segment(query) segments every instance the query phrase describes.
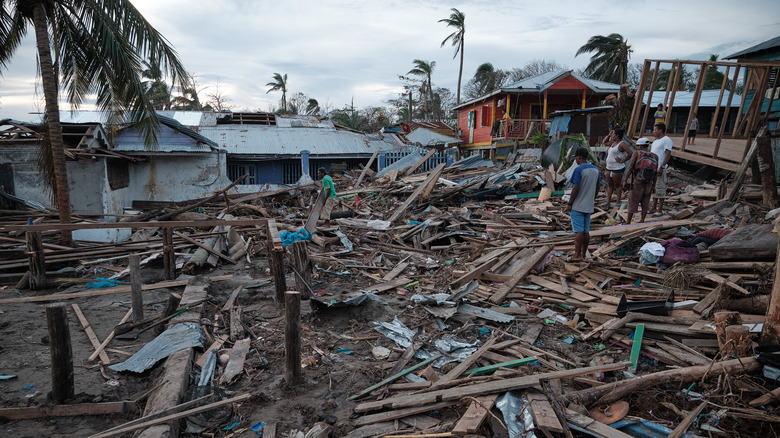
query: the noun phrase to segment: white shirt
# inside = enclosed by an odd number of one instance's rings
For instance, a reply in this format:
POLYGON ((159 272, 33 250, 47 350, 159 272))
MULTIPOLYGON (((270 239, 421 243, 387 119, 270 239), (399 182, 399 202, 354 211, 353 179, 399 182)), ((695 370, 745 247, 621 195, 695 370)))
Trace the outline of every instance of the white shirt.
POLYGON ((666 151, 668 150, 670 154, 673 148, 673 142, 671 138, 665 135, 663 138, 657 139, 652 143, 651 148, 651 152, 658 156, 658 164, 660 170, 665 160, 666 151))

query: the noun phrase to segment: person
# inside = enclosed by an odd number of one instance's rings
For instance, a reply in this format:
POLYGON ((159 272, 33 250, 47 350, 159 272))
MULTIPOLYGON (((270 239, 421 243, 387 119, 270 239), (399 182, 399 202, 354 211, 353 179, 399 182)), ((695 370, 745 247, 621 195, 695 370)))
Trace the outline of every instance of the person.
POLYGON ((709 247, 724 237, 731 233, 732 230, 717 227, 708 229, 697 234, 690 242, 690 244, 696 246, 701 250, 705 250, 709 247))
POLYGON ((608 184, 605 206, 608 209, 611 205, 613 191, 616 193, 616 203, 620 205, 623 189, 622 180, 628 158, 631 153, 631 150, 627 143, 622 140, 625 133, 625 129, 621 128, 617 128, 609 133, 604 142, 605 146, 609 146, 606 163, 606 177, 608 184))
POLYGON ((640 205, 642 208, 641 212, 640 223, 644 223, 649 208, 651 195, 657 176, 657 170, 658 156, 648 150, 651 141, 644 137, 638 140, 636 144, 638 150, 633 153, 623 177, 622 184, 625 189, 629 190, 628 178, 632 178, 632 184, 630 189, 629 198, 627 220, 627 224, 631 223, 634 214, 636 214, 640 205))
POLYGON ((698 129, 698 125, 699 123, 695 113, 693 113, 692 118, 688 132, 688 145, 694 145, 696 134, 698 129))
POLYGON ((595 165, 588 163, 588 150, 580 147, 575 153, 575 160, 578 166, 574 170, 570 181, 574 184, 566 210, 570 215, 572 226, 575 233, 575 253, 571 260, 579 261, 585 258, 589 242, 590 216, 594 212, 595 200, 600 182, 600 171, 595 165))
POLYGON ((320 218, 329 221, 333 209, 336 204, 337 200, 335 188, 332 178, 324 167, 320 167, 318 170, 318 178, 322 180, 323 189, 327 198, 320 214, 320 218))
POLYGON ((664 106, 661 102, 657 106, 657 110, 654 114, 654 124, 665 123, 665 120, 667 112, 664 108, 664 106))
POLYGON ((651 151, 658 156, 658 165, 657 176, 653 198, 653 205, 649 212, 654 214, 654 217, 659 217, 663 215, 663 207, 666 196, 666 192, 668 179, 668 165, 671 159, 673 144, 672 139, 666 135, 666 125, 663 123, 656 123, 652 132, 655 139, 651 147, 651 151))

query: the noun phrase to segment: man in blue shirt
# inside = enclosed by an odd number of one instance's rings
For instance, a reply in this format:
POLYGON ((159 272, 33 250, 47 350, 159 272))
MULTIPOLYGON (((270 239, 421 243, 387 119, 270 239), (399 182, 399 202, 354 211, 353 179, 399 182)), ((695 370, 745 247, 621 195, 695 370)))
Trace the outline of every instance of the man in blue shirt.
POLYGON ((574 184, 566 210, 570 213, 573 230, 575 234, 575 251, 571 261, 580 261, 585 258, 589 242, 590 216, 594 212, 595 200, 600 182, 600 173, 598 168, 592 164, 588 163, 588 150, 580 147, 575 153, 575 160, 578 166, 574 171, 570 181, 574 184))

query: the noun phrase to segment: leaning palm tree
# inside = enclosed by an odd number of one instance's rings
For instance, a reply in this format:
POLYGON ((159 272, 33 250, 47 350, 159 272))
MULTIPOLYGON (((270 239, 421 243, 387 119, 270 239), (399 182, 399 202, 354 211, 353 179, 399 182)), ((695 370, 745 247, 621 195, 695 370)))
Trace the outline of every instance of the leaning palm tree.
POLYGON ((425 97, 424 101, 427 110, 433 100, 432 81, 432 73, 436 65, 436 61, 428 61, 416 59, 413 62, 414 67, 406 74, 422 77, 421 96, 425 97))
POLYGON ((465 14, 457 9, 452 7, 452 12, 448 18, 439 20, 439 22, 443 22, 449 27, 455 28, 456 30, 445 38, 442 42, 440 47, 443 47, 449 40, 455 49, 453 60, 460 52, 460 62, 456 102, 460 104, 461 82, 463 69, 464 53, 465 18, 465 14))
POLYGON ((281 104, 281 109, 284 114, 287 110, 286 94, 287 90, 287 74, 282 75, 278 73, 274 73, 273 78, 275 82, 270 82, 265 85, 270 87, 267 92, 267 94, 273 91, 282 91, 281 104))
POLYGON ((587 43, 579 48, 575 56, 585 53, 595 53, 591 57, 588 65, 585 70, 585 74, 594 79, 621 84, 625 82, 627 77, 628 64, 632 51, 631 47, 621 35, 616 33, 613 33, 607 36, 597 35, 590 38, 587 43))
MULTIPOLYGON (((171 46, 146 20, 128 0, 0 0, 0 67, 6 67, 30 28, 34 29, 45 104, 45 119, 47 126, 47 137, 42 144, 51 146, 41 154, 51 163, 55 183, 53 191, 62 223, 70 223, 70 201, 58 100, 60 88, 70 104, 76 109, 89 96, 96 96, 96 106, 109 115, 109 122, 114 121, 126 111, 143 135, 147 146, 152 148, 156 145, 159 120, 141 82, 142 60, 153 60, 170 78, 174 84, 187 85, 188 75, 171 46)), ((62 232, 63 243, 69 244, 71 240, 70 232, 62 232)))

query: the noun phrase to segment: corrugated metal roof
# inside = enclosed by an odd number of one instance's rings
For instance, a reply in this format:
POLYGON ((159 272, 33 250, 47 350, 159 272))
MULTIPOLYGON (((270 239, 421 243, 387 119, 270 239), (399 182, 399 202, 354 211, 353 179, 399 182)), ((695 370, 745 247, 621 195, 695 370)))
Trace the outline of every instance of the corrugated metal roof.
POLYGON ((561 70, 546 72, 525 78, 519 81, 505 85, 499 89, 487 94, 460 104, 454 107, 454 109, 460 108, 473 103, 481 101, 496 94, 511 93, 537 93, 543 91, 556 83, 559 78, 567 73, 576 79, 580 81, 591 90, 598 93, 618 93, 621 85, 592 79, 586 78, 570 70, 561 70))
POLYGON ((251 125, 219 125, 211 127, 200 127, 200 133, 218 144, 219 148, 231 154, 264 155, 299 155, 302 150, 308 150, 311 155, 348 155, 365 154, 370 156, 375 149, 365 135, 332 129, 318 128, 286 128, 280 129, 275 126, 251 125))
POLYGON ((456 138, 443 135, 425 128, 418 128, 405 136, 412 142, 419 143, 424 146, 431 145, 436 145, 440 144, 451 145, 457 144, 461 141, 456 138))
POLYGON ((280 128, 324 128, 333 129, 334 125, 330 119, 324 119, 320 120, 315 116, 302 115, 288 116, 289 115, 282 116, 276 115, 276 125, 280 128))
MULTIPOLYGON (((702 90, 698 107, 715 107, 717 104, 720 90, 702 90)), ((693 100, 694 92, 686 91, 677 91, 674 98, 673 107, 690 107, 693 100)), ((652 101, 650 105, 654 107, 664 102, 665 91, 654 91, 652 101)), ((739 107, 741 103, 741 96, 736 94, 732 97, 731 107, 739 107)), ((721 102, 721 106, 725 107, 728 102, 729 92, 725 90, 721 102)), ((643 97, 643 103, 647 103, 649 91, 646 91, 643 97)))
POLYGON ((744 57, 745 55, 756 54, 756 53, 775 48, 780 47, 780 36, 776 37, 756 45, 733 54, 728 56, 722 59, 736 59, 740 57, 744 57))

